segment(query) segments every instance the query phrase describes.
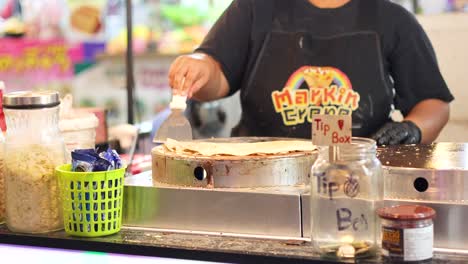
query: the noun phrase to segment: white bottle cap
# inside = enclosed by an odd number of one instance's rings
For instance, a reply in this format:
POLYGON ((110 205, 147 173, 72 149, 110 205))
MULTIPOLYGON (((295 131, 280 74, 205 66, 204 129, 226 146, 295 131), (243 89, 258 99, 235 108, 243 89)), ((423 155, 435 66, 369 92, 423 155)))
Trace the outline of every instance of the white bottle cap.
POLYGON ((171 109, 176 109, 185 110, 187 106, 186 102, 187 98, 186 96, 176 95, 174 94, 172 97, 172 99, 169 106, 170 106, 171 109))

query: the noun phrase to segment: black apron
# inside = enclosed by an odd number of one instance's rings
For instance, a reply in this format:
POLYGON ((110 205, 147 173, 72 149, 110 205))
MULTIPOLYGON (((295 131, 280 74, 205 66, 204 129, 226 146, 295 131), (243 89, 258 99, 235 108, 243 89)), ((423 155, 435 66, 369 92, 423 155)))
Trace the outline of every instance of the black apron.
POLYGON ((360 1, 358 23, 359 31, 327 37, 317 37, 307 32, 298 32, 294 30, 294 10, 288 0, 276 0, 272 29, 267 36, 256 62, 245 86, 241 91, 242 114, 240 122, 232 131, 232 136, 258 136, 311 138, 311 128, 312 116, 317 113, 328 114, 344 114, 352 112, 353 128, 353 136, 367 137, 378 130, 389 118, 393 100, 393 94, 384 75, 379 36, 374 29, 377 24, 376 1, 360 1), (316 94, 321 93, 320 81, 312 85, 304 80, 301 85, 301 67, 304 71, 304 76, 313 72, 312 76, 319 76, 323 69, 325 73, 322 82, 326 84, 330 74, 334 70, 333 80, 329 88, 327 97, 323 91, 321 97, 316 94), (340 89, 347 78, 351 82, 352 90, 340 89), (288 92, 282 92, 286 84, 298 86, 288 92), (356 98, 356 92, 359 102, 353 110, 351 104, 356 98))

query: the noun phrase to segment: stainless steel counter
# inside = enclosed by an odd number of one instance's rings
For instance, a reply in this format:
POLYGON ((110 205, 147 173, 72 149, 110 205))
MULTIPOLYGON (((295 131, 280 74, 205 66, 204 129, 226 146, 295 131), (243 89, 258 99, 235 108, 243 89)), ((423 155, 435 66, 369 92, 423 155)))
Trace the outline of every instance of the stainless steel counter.
POLYGON ((436 143, 438 144, 423 145, 394 146, 379 150, 378 156, 384 166, 385 195, 386 205, 405 204, 420 204, 430 206, 436 210, 437 215, 434 221, 435 247, 468 251, 468 230, 464 222, 468 217, 468 144, 462 143, 436 143))
POLYGON ((434 143, 436 144, 424 145, 413 145, 389 146, 378 149, 378 157, 384 166, 398 167, 403 168, 425 169, 432 170, 468 170, 468 143, 434 143))
MULTIPOLYGON (((218 235, 258 237, 287 240, 306 241, 310 239, 310 222, 308 186, 289 186, 266 188, 192 188, 153 184, 150 172, 126 179, 124 219, 124 225, 140 228, 146 228, 176 232, 194 233, 218 235)), ((435 247, 442 251, 453 250, 463 254, 468 253, 468 230, 464 225, 464 219, 468 217, 468 169, 468 144, 441 143, 430 145, 413 145, 383 148, 378 151, 378 156, 384 166, 385 192, 385 201, 387 205, 406 203, 423 204, 433 207, 438 215, 435 221, 435 247)))
POLYGON ((272 188, 230 188, 208 189, 168 186, 152 182, 151 171, 143 174, 126 179, 124 211, 123 221, 125 225, 129 226, 188 232, 209 233, 242 236, 265 237, 272 237, 284 239, 295 239, 302 238, 301 194, 306 191, 305 186, 280 187, 272 188))

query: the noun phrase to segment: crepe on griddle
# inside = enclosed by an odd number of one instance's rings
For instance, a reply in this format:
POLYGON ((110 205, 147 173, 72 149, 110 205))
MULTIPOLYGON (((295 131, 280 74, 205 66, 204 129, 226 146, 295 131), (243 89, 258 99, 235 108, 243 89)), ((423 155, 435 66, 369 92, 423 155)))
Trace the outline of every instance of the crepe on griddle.
POLYGON ((260 142, 248 143, 225 143, 193 141, 178 141, 168 138, 164 145, 167 150, 179 154, 183 154, 207 156, 241 156, 264 155, 284 154, 298 152, 309 152, 315 150, 316 146, 310 141, 300 140, 284 140, 260 142))

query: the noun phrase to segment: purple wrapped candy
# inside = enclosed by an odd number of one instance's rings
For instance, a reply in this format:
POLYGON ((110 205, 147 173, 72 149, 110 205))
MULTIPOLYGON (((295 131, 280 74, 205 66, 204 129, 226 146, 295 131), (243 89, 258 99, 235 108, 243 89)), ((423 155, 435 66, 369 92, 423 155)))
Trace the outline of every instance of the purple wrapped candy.
POLYGON ((106 159, 102 158, 98 158, 94 164, 94 166, 93 171, 95 172, 102 171, 106 171, 113 170, 112 163, 106 159))
POLYGON ((122 162, 119 156, 116 151, 109 148, 109 149, 100 153, 93 149, 82 149, 72 151, 71 155, 72 157, 72 167, 73 171, 78 172, 88 172, 107 171, 122 168, 122 162))
POLYGON ((72 157, 72 170, 75 172, 89 172, 93 171, 95 162, 96 162, 97 158, 93 155, 94 151, 93 149, 89 149, 91 150, 86 150, 72 151, 71 155, 72 157))
POLYGON ((120 169, 122 166, 122 162, 119 156, 116 151, 109 148, 106 151, 99 153, 99 156, 104 159, 110 162, 111 164, 112 169, 120 169))
POLYGON ((115 169, 119 169, 123 167, 123 164, 121 159, 117 152, 115 150, 111 150, 113 159, 114 159, 115 163, 115 169))

